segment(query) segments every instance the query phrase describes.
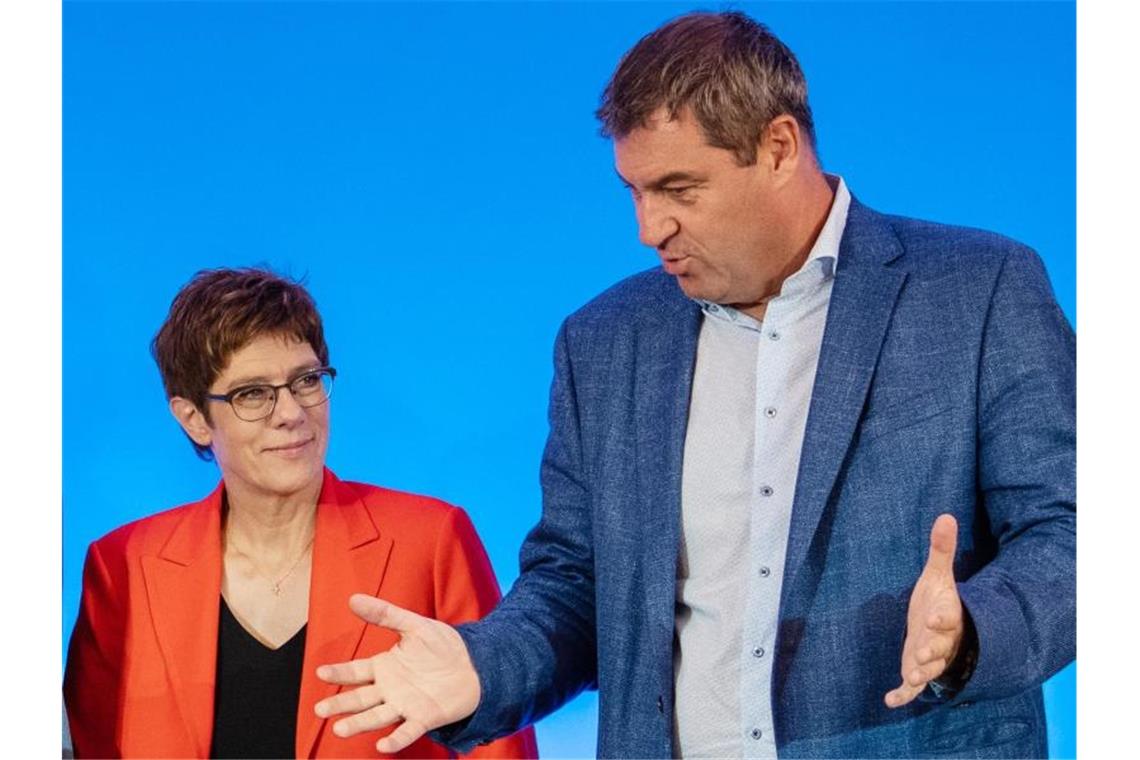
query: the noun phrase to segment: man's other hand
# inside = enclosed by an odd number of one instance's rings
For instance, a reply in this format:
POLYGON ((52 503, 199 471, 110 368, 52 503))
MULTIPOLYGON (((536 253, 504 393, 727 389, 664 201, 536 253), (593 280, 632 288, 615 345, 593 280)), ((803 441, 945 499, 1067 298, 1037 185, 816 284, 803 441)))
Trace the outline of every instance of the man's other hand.
POLYGON ((928 682, 939 677, 955 659, 963 638, 964 628, 963 608, 958 594, 953 573, 953 562, 956 550, 957 522, 953 516, 944 513, 936 519, 931 531, 928 559, 911 595, 907 615, 907 632, 901 658, 901 685, 884 695, 887 707, 897 708, 909 703, 924 689, 928 682))
POLYGON ((318 667, 317 676, 324 681, 358 688, 343 691, 316 704, 315 712, 321 718, 348 713, 332 725, 336 736, 346 737, 400 723, 392 733, 377 742, 377 749, 384 753, 396 753, 411 744, 427 732, 467 717, 473 713, 480 700, 480 683, 464 643, 456 630, 447 624, 421 616, 392 604, 363 594, 354 594, 348 603, 354 613, 369 623, 390 629, 399 634, 400 640, 392 649, 368 658, 318 667))

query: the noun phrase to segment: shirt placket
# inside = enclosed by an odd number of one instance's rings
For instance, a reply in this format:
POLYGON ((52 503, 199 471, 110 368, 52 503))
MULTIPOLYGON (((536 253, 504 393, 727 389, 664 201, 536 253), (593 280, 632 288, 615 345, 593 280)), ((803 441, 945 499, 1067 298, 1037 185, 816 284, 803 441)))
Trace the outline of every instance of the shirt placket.
POLYGON ((769 303, 763 322, 759 324, 760 342, 757 353, 752 502, 754 518, 750 542, 750 562, 746 613, 743 626, 740 657, 740 700, 743 755, 748 758, 776 758, 776 750, 771 693, 771 680, 784 552, 786 545, 786 514, 790 512, 791 489, 786 485, 786 458, 773 449, 772 442, 782 439, 777 426, 785 423, 780 414, 784 399, 779 391, 786 386, 788 353, 793 348, 783 326, 791 322, 788 310, 792 304, 786 298, 778 298, 769 303))

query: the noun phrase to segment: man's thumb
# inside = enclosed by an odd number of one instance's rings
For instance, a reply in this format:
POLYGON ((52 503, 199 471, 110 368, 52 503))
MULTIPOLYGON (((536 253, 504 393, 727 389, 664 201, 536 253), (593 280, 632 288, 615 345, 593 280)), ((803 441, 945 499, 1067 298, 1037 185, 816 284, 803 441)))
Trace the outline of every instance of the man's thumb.
POLYGON ((365 621, 394 631, 401 634, 407 633, 424 620, 418 615, 388 602, 363 594, 358 593, 350 596, 349 605, 354 613, 365 621))
POLYGON ((930 535, 930 548, 927 561, 927 568, 953 575, 953 562, 956 550, 957 536, 957 521, 951 514, 942 514, 934 522, 930 535))

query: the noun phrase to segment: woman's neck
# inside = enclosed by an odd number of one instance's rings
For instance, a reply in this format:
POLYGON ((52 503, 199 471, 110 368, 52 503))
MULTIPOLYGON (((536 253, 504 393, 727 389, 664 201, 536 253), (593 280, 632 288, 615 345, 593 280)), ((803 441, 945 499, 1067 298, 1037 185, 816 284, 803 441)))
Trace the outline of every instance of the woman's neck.
POLYGON ((224 514, 223 535, 227 547, 233 547, 242 553, 261 557, 270 562, 284 556, 294 556, 313 539, 316 511, 321 483, 317 482, 314 487, 286 496, 252 495, 240 487, 232 488, 227 483, 225 498, 226 509, 224 514))

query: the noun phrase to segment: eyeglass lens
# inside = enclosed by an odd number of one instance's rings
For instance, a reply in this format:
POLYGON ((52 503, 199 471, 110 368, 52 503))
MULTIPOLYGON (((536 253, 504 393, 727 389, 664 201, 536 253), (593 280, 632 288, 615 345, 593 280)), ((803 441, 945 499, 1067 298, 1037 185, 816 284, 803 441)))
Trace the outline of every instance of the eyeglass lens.
MULTIPOLYGON (((269 416, 276 404, 278 389, 270 385, 260 385, 246 388, 232 397, 231 404, 240 418, 251 421, 269 416)), ((298 404, 303 407, 313 407, 326 402, 331 394, 332 386, 332 374, 326 370, 321 370, 304 374, 296 378, 287 386, 298 404)))

